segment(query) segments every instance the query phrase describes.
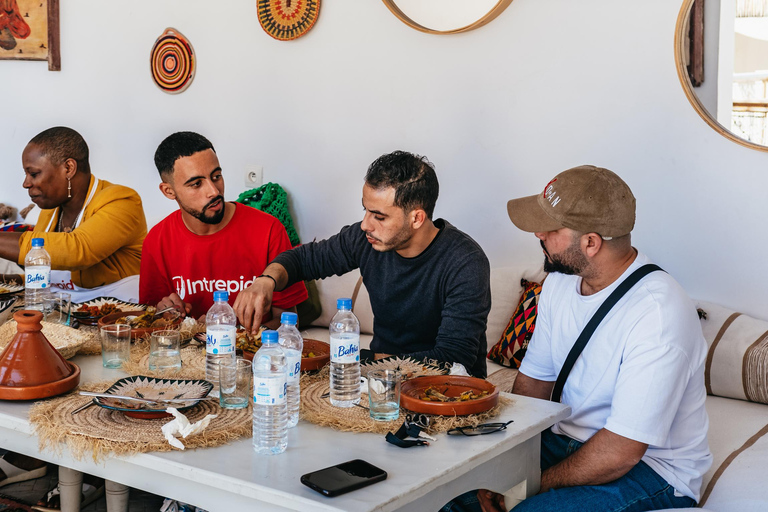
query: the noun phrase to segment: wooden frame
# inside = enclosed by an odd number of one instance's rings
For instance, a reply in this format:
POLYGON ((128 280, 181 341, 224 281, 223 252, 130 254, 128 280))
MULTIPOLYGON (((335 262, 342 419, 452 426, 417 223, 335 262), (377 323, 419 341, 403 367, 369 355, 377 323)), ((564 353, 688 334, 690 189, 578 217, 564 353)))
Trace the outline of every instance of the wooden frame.
POLYGON ((0 0, 0 5, 7 7, 5 19, 8 23, 0 30, 0 60, 26 60, 47 61, 49 70, 54 71, 61 71, 59 12, 59 0, 0 0))
POLYGON ((700 117, 716 131, 726 138, 743 146, 768 153, 768 146, 759 145, 736 136, 732 132, 717 121, 707 110, 703 105, 696 94, 689 74, 686 50, 686 38, 689 33, 689 18, 695 0, 684 0, 676 24, 674 43, 674 54, 678 77, 687 98, 700 117))
POLYGON ((486 14, 483 17, 468 25, 454 29, 448 30, 436 30, 422 25, 413 20, 408 16, 396 5, 395 0, 383 0, 383 2, 392 13, 405 24, 419 31, 432 34, 454 34, 469 31, 483 26, 491 22, 503 12, 512 2, 512 0, 499 0, 495 6, 486 14))

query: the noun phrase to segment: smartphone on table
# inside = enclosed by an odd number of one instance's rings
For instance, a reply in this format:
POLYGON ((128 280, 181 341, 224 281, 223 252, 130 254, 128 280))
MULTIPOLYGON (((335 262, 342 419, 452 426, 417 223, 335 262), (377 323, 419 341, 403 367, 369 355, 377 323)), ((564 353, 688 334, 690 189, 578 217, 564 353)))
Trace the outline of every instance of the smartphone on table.
POLYGON ((301 476, 301 482, 316 491, 328 497, 334 497, 386 479, 388 474, 383 470, 360 459, 350 461, 309 473, 301 476))

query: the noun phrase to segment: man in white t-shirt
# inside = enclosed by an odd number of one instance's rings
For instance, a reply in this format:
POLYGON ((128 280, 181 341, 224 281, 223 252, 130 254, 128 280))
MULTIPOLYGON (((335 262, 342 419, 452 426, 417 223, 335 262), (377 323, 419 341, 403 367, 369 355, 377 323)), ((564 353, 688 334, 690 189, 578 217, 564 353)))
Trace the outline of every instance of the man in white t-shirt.
MULTIPOLYGON (((700 495, 702 476, 712 463, 707 441, 708 418, 705 409, 704 367, 707 348, 693 304, 676 281, 664 271, 655 271, 643 278, 625 294, 600 323, 571 370, 562 392, 562 403, 570 406, 573 414, 542 434, 541 492, 517 505, 517 511, 641 511, 694 506, 700 495)), ((547 184, 542 194, 508 201, 508 213, 513 223, 522 230, 534 233, 541 243, 548 273, 539 301, 536 327, 512 392, 549 401, 559 373, 576 339, 603 301, 635 270, 651 261, 631 245, 630 234, 635 222, 635 199, 629 187, 610 170, 583 165, 563 172, 547 184)), ((484 512, 506 510, 502 496, 482 489, 476 496, 484 512)))

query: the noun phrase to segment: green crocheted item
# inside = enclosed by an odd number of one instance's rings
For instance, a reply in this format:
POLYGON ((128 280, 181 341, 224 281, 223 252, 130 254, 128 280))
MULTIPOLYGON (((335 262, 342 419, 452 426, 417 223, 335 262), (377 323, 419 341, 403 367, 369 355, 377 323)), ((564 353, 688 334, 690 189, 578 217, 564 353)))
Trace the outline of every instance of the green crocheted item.
POLYGON ((236 201, 263 211, 275 217, 282 223, 286 230, 292 246, 298 245, 300 241, 294 226, 291 215, 289 211, 287 194, 281 186, 275 183, 269 182, 255 189, 248 190, 239 195, 236 201))

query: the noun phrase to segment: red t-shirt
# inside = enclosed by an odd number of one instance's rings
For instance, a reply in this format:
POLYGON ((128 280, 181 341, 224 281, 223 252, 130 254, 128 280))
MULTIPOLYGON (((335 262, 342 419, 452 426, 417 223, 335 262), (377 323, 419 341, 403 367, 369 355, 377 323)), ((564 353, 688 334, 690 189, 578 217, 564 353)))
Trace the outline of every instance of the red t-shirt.
MULTIPOLYGON (((213 303, 213 292, 219 290, 229 291, 229 304, 233 305, 238 293, 248 287, 253 281, 279 253, 291 248, 286 230, 277 219, 268 214, 251 207, 236 203, 235 215, 223 229, 211 235, 198 235, 191 232, 183 222, 180 210, 173 213, 152 228, 145 238, 142 251, 140 281, 140 303, 154 305, 175 291, 185 302, 192 304, 192 315, 196 318, 206 313, 213 303)), ((299 282, 280 292, 274 292, 273 306, 283 309, 293 307, 308 297, 304 283, 299 282)))

